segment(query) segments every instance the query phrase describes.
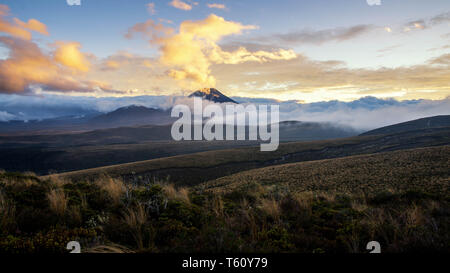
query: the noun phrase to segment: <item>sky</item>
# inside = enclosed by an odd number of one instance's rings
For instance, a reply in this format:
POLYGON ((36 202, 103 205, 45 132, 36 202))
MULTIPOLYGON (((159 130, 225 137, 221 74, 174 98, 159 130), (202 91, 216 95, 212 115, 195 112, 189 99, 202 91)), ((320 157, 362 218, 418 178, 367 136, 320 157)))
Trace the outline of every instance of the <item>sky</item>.
POLYGON ((261 98, 308 103, 337 100, 347 102, 370 96, 382 99, 393 98, 399 101, 420 100, 446 100, 450 95, 450 0, 318 0, 311 1, 289 0, 155 0, 151 1, 99 0, 74 0, 0 0, 0 99, 23 97, 63 96, 69 100, 76 97, 107 97, 124 98, 146 96, 173 96, 186 95, 203 87, 215 87, 230 97, 261 98))

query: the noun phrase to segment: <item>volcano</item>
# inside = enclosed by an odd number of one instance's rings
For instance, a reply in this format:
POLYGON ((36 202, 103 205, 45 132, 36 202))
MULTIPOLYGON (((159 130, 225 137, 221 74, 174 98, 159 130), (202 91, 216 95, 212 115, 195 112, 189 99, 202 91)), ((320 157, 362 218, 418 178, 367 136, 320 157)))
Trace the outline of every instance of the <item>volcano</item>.
POLYGON ((190 99, 192 97, 200 97, 206 100, 212 101, 216 103, 233 103, 238 104, 237 102, 226 96, 216 89, 214 88, 205 88, 196 91, 190 95, 189 94, 190 99))

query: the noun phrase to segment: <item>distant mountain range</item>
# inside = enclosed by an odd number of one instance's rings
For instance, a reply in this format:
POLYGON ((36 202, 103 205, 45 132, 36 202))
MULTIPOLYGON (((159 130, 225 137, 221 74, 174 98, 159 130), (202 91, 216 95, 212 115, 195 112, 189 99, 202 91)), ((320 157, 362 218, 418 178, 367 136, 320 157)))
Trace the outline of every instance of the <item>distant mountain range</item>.
MULTIPOLYGON (((0 122, 0 135, 55 134, 76 133, 101 129, 108 129, 126 127, 138 127, 147 126, 146 132, 149 126, 156 126, 151 130, 164 131, 157 134, 157 139, 167 139, 169 129, 171 124, 178 119, 170 117, 171 109, 159 109, 136 105, 129 105, 107 113, 92 112, 83 116, 64 116, 56 118, 40 120, 15 120, 0 122)), ((306 122, 294 121, 286 121, 280 123, 280 136, 282 141, 314 140, 335 138, 352 136, 361 133, 350 128, 339 127, 329 123, 306 122)), ((450 126, 450 116, 436 116, 384 127, 361 134, 364 135, 387 134, 401 132, 410 130, 443 127, 450 126)), ((217 103, 238 103, 216 89, 212 88, 203 88, 192 93, 189 97, 197 97, 217 103)), ((154 136, 150 136, 149 139, 154 139, 154 136)))
MULTIPOLYGON (((136 105, 131 105, 119 108, 111 112, 105 113, 94 113, 84 116, 64 116, 55 118, 40 120, 13 120, 4 122, 0 122, 0 134, 27 134, 31 132, 35 134, 46 134, 58 132, 72 132, 132 126, 157 125, 166 125, 171 124, 177 119, 170 117, 171 109, 166 110, 136 105)), ((238 103, 223 94, 219 91, 213 88, 204 88, 193 93, 188 97, 200 97, 206 100, 212 101, 216 103, 238 103)))
POLYGON ((176 119, 170 117, 170 110, 157 109, 134 105, 119 108, 111 112, 103 114, 85 116, 81 117, 73 116, 63 117, 51 119, 24 121, 17 120, 5 122, 0 122, 0 134, 20 133, 25 134, 32 132, 36 134, 45 134, 59 132, 65 132, 88 131, 92 130, 123 127, 130 126, 157 125, 165 125, 173 123, 176 119))
POLYGON ((170 110, 165 110, 152 108, 148 108, 143 106, 131 105, 132 106, 123 107, 111 112, 94 117, 89 120, 88 123, 91 126, 99 128, 110 128, 128 126, 151 125, 165 125, 173 123, 176 119, 170 117, 170 110))

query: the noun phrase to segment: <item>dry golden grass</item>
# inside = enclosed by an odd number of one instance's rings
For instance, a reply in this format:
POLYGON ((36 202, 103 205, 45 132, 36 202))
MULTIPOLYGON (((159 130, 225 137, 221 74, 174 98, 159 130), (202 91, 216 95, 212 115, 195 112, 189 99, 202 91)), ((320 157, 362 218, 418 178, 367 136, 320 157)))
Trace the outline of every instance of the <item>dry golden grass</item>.
POLYGON ((171 199, 182 201, 189 204, 190 202, 189 193, 189 189, 186 187, 182 187, 176 188, 173 184, 169 184, 163 183, 161 184, 160 184, 163 190, 168 198, 171 199))
POLYGON ((404 212, 405 222, 408 226, 419 226, 423 224, 425 219, 424 214, 421 208, 415 204, 405 210, 404 212))
POLYGON ((72 206, 67 209, 67 210, 69 214, 72 221, 72 222, 81 224, 83 222, 82 219, 82 214, 81 210, 79 206, 72 206))
POLYGON ((148 215, 143 205, 139 203, 136 207, 128 208, 122 213, 123 221, 129 228, 139 250, 144 248, 143 242, 144 232, 143 227, 147 221, 148 215))
POLYGON ((0 192, 0 230, 3 232, 14 230, 16 225, 16 209, 15 205, 7 200, 1 191, 0 192))
POLYGON ((223 197, 218 195, 213 197, 211 207, 212 205, 212 210, 215 215, 219 217, 224 215, 224 203, 222 198, 223 197))
POLYGON ((66 212, 67 206, 68 201, 64 192, 62 189, 56 188, 58 189, 53 189, 47 194, 47 198, 49 202, 50 209, 56 214, 59 216, 63 216, 66 212))
POLYGON ((86 249, 81 252, 85 253, 129 253, 133 253, 135 252, 126 247, 118 244, 106 244, 104 245, 99 245, 89 248, 86 249))
POLYGON ((306 192, 300 192, 293 194, 293 196, 295 200, 303 210, 311 211, 312 204, 314 199, 314 193, 309 191, 304 191, 306 192))
POLYGON ((34 179, 32 178, 35 178, 30 176, 28 177, 22 177, 18 178, 14 177, 6 177, 2 178, 2 181, 4 185, 9 186, 16 188, 27 188, 33 185, 36 185, 37 181, 34 179))
POLYGON ((106 191, 115 204, 119 204, 123 195, 125 194, 126 188, 122 180, 116 178, 112 178, 108 176, 100 176, 95 182, 100 188, 106 191))
POLYGON ((63 188, 63 186, 69 183, 71 183, 71 181, 64 177, 54 176, 50 177, 49 178, 49 182, 55 186, 57 188, 63 188))
POLYGON ((2 219, 13 218, 14 218, 15 210, 15 206, 5 198, 4 194, 0 191, 0 216, 2 219))
POLYGON ((280 206, 278 202, 276 200, 272 199, 262 199, 261 202, 260 209, 265 213, 271 217, 275 220, 279 220, 281 213, 280 206))
POLYGON ((229 192, 255 184, 268 188, 275 186, 287 186, 291 192, 303 192, 307 191, 322 192, 322 197, 331 200, 336 193, 351 194, 387 192, 422 191, 438 195, 450 194, 450 171, 448 167, 450 163, 450 146, 423 148, 367 155, 355 156, 333 159, 304 162, 280 165, 251 170, 224 177, 204 183, 201 187, 210 192, 221 193, 229 192))
POLYGON ((355 211, 362 212, 366 211, 368 207, 366 200, 362 200, 354 199, 351 202, 351 208, 355 210, 355 211))

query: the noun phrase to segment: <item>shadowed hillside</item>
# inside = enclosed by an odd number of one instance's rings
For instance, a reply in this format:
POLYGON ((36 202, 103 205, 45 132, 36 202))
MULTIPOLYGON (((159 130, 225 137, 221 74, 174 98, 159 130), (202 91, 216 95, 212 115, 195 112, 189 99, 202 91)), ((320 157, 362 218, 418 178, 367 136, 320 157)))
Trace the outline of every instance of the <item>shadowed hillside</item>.
POLYGON ((360 135, 365 135, 388 134, 392 134, 404 132, 424 129, 428 129, 446 127, 450 127, 450 115, 444 115, 440 116, 437 116, 424 118, 401 123, 379 128, 374 130, 368 131, 360 135))
POLYGON ((75 180, 94 179, 98 174, 105 173, 114 177, 121 177, 131 181, 138 178, 149 179, 170 177, 171 181, 187 185, 194 185, 205 181, 251 169, 274 165, 296 162, 343 157, 352 155, 365 154, 413 148, 446 145, 450 144, 450 128, 440 128, 442 129, 419 130, 414 132, 402 133, 395 135, 387 135, 363 136, 348 138, 322 141, 282 143, 276 152, 260 152, 258 147, 249 147, 205 152, 150 160, 103 167, 64 173, 59 176, 75 180))
MULTIPOLYGON (((4 156, 0 158, 0 168, 10 171, 32 171, 42 175, 51 172, 69 171, 139 161, 197 152, 258 145, 258 141, 188 141, 176 142, 172 140, 171 131, 171 125, 162 126, 150 125, 149 126, 123 127, 68 134, 5 136, 0 136, 0 151, 4 156)), ((293 121, 295 122, 281 122, 280 127, 280 135, 281 141, 307 141, 347 137, 357 135, 356 131, 346 128, 339 128, 327 123, 307 123, 293 121)), ((248 135, 248 127, 246 129, 248 135)))

